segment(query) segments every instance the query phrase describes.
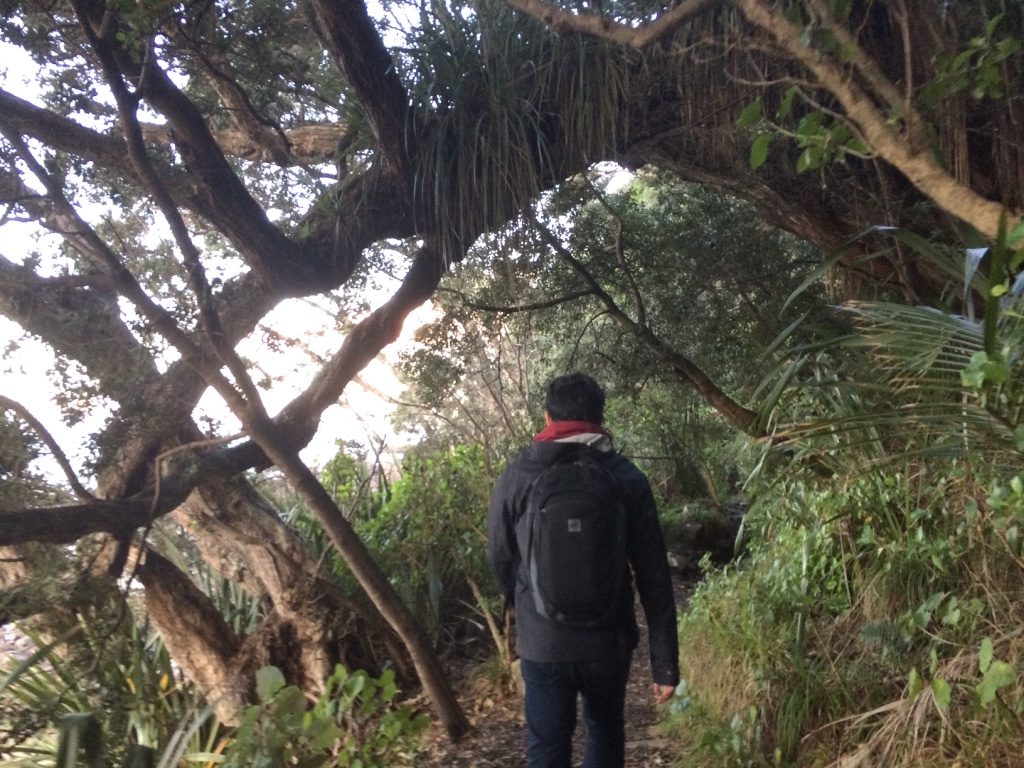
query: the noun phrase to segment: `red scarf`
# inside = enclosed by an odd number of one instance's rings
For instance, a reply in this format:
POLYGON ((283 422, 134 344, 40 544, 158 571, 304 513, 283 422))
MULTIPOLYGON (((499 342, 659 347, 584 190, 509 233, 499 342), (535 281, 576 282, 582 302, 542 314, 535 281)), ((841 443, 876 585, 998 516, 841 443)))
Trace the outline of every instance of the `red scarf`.
POLYGON ((544 429, 533 438, 534 442, 555 441, 576 435, 586 433, 602 434, 610 438, 611 434, 601 425, 594 422, 565 420, 561 421, 552 420, 544 429))

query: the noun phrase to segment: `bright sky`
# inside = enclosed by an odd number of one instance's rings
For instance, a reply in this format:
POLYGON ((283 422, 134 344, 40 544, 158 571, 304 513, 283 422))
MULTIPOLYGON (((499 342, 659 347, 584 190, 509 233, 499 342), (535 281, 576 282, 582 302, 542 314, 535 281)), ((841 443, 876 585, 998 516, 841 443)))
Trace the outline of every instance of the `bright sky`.
MULTIPOLYGON (((288 300, 267 316, 255 334, 240 345, 239 351, 259 367, 253 378, 264 374, 271 383, 264 395, 266 406, 273 415, 305 387, 317 368, 309 352, 326 359, 336 350, 345 337, 336 328, 334 316, 315 300, 288 300), (266 344, 265 327, 297 343, 273 350, 266 344)), ((308 463, 318 467, 335 454, 337 441, 355 440, 368 446, 385 444, 385 451, 399 449, 404 438, 394 433, 389 418, 394 409, 388 398, 397 398, 402 390, 391 365, 401 350, 410 343, 412 331, 430 318, 432 311, 428 303, 407 320, 401 339, 361 372, 360 381, 349 385, 340 403, 326 411, 315 439, 301 454, 308 463)), ((86 456, 86 439, 110 416, 107 408, 94 408, 75 426, 64 424, 54 403, 58 391, 55 385, 54 358, 45 345, 25 337, 21 327, 0 316, 0 344, 4 349, 0 372, 0 392, 24 405, 48 428, 78 469, 86 456)), ((48 262, 57 239, 31 226, 8 221, 3 224, 0 254, 17 263, 39 250, 48 262)), ((17 49, 0 44, 0 87, 31 100, 35 86, 35 65, 17 49)), ((237 432, 238 425, 216 395, 209 391, 200 404, 196 418, 208 417, 223 426, 217 431, 221 436, 237 432)), ((57 473, 55 462, 41 461, 44 471, 57 473)), ((375 299, 386 297, 397 283, 385 286, 375 299)))

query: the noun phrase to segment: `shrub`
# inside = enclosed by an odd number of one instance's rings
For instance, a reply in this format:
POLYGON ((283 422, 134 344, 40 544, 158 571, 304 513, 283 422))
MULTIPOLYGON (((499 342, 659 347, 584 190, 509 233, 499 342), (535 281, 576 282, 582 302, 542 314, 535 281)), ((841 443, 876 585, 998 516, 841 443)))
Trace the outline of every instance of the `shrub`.
POLYGON ((272 768, 288 765, 316 768, 327 765, 357 768, 386 768, 412 764, 418 749, 419 736, 426 725, 426 718, 415 714, 408 708, 394 706, 396 689, 393 673, 387 671, 379 678, 374 678, 361 671, 350 672, 339 664, 326 682, 323 694, 311 707, 301 689, 286 685, 282 674, 276 667, 266 667, 258 672, 256 686, 259 703, 246 708, 231 743, 225 751, 222 765, 226 768, 272 768))

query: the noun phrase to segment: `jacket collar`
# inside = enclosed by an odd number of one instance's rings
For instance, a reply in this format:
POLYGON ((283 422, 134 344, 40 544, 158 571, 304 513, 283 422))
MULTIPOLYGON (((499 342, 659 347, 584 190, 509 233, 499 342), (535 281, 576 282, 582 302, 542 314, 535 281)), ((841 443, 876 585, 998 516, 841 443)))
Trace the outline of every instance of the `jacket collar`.
POLYGON ((612 436, 601 424, 584 421, 557 421, 553 420, 539 433, 534 438, 535 443, 553 442, 566 443, 577 443, 587 445, 602 451, 610 451, 612 447, 612 436))

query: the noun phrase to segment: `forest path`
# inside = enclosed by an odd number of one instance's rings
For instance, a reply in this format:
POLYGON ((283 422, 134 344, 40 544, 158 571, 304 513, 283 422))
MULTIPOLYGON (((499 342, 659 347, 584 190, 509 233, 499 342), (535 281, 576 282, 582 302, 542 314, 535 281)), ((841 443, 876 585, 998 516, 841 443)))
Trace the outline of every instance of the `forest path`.
MULTIPOLYGON (((473 685, 458 692, 472 726, 471 732, 458 745, 449 743, 440 728, 433 724, 427 736, 426 768, 521 768, 525 766, 526 727, 522 711, 522 698, 520 690, 503 694, 473 685)), ((626 735, 626 768, 641 768, 649 766, 672 766, 675 756, 671 742, 661 734, 659 724, 665 715, 664 709, 656 706, 652 697, 646 627, 642 620, 642 613, 638 612, 641 628, 641 637, 633 658, 625 705, 626 735)), ((578 766, 583 754, 584 737, 582 719, 579 715, 573 750, 573 764, 578 766)), ((677 604, 681 610, 692 588, 692 582, 676 582, 677 604)))

